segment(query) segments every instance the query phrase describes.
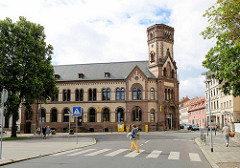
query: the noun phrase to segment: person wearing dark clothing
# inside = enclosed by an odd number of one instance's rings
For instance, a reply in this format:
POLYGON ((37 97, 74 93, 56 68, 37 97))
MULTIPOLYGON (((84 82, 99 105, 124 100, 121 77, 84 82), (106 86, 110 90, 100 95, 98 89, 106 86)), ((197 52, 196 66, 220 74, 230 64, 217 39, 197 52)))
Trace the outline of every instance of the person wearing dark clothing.
POLYGON ((43 127, 42 130, 44 140, 46 137, 46 127, 43 127))

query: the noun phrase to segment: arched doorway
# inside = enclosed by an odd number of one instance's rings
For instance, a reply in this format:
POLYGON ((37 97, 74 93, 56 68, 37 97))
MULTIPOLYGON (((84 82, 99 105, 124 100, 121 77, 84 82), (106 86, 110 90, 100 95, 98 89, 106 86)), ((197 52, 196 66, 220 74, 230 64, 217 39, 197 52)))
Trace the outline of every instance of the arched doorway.
POLYGON ((117 111, 117 121, 120 122, 124 122, 124 110, 122 108, 118 108, 117 111))
POLYGON ((142 120, 142 111, 140 107, 139 106, 135 106, 132 111, 132 121, 139 122, 143 121, 142 120))

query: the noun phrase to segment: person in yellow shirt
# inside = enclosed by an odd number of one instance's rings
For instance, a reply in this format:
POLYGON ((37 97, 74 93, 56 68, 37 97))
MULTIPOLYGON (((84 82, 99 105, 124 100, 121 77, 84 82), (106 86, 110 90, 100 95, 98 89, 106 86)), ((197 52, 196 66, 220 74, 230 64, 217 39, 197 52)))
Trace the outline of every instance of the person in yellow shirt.
POLYGON ((139 148, 137 144, 137 137, 138 127, 137 129, 136 125, 133 124, 132 127, 132 132, 131 130, 132 136, 132 140, 131 147, 129 150, 131 153, 134 147, 136 148, 136 152, 139 153, 139 148))

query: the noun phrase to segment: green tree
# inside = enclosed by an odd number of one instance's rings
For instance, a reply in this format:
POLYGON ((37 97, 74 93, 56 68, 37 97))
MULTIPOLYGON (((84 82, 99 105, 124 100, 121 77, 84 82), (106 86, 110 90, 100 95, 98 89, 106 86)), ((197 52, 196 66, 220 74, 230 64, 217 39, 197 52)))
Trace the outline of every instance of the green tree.
POLYGON ((210 49, 205 57, 206 58, 203 62, 203 66, 209 69, 213 72, 216 72, 215 78, 217 78, 222 85, 221 89, 226 95, 232 91, 232 95, 236 97, 236 96, 240 96, 240 0, 217 0, 217 2, 207 10, 203 16, 208 18, 208 23, 209 21, 210 26, 206 28, 206 30, 201 33, 205 39, 216 39, 216 45, 210 49))
POLYGON ((9 18, 0 21, 0 87, 1 91, 3 87, 7 89, 9 93, 9 97, 6 103, 7 108, 7 112, 12 116, 12 128, 11 137, 16 137, 16 122, 18 119, 18 109, 21 104, 26 107, 29 112, 32 112, 31 105, 35 101, 41 99, 45 100, 49 98, 57 92, 56 82, 53 74, 54 74, 53 66, 51 64, 51 56, 53 53, 53 48, 51 45, 47 45, 45 41, 44 27, 38 24, 32 23, 28 21, 23 17, 19 17, 19 21, 15 23, 9 18))

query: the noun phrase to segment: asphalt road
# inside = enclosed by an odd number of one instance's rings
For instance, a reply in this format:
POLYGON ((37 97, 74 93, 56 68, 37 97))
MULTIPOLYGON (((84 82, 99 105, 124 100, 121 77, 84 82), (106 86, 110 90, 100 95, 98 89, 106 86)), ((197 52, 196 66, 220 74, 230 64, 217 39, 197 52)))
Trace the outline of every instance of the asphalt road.
POLYGON ((199 136, 198 132, 193 133, 171 133, 173 134, 165 133, 141 133, 141 139, 137 142, 141 152, 137 154, 135 151, 131 152, 127 151, 130 147, 131 141, 127 139, 125 134, 120 134, 92 135, 91 136, 96 138, 98 144, 88 147, 72 151, 45 157, 30 160, 3 166, 5 168, 76 168, 99 168, 120 168, 124 167, 139 168, 154 168, 158 167, 163 168, 210 168, 209 164, 203 155, 196 143, 195 145, 194 137, 199 136))

